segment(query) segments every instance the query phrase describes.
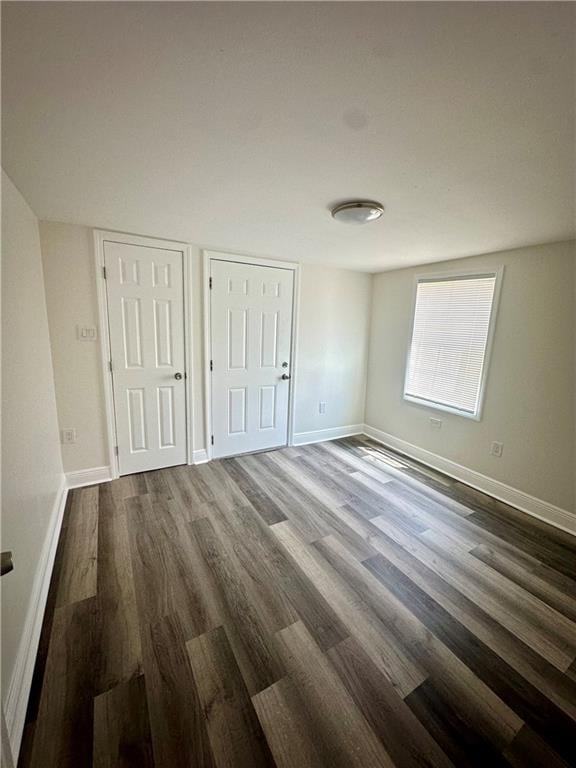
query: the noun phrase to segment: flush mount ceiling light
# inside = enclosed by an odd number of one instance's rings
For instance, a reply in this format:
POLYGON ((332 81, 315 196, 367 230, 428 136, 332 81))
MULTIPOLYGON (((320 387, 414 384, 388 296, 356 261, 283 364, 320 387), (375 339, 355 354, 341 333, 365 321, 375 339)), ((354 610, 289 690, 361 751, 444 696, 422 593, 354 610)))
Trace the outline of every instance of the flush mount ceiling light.
POLYGON ((384 207, 379 203, 374 201, 358 200, 348 201, 339 204, 334 207, 331 212, 333 218, 344 223, 357 224, 363 224, 380 218, 384 211, 384 207))

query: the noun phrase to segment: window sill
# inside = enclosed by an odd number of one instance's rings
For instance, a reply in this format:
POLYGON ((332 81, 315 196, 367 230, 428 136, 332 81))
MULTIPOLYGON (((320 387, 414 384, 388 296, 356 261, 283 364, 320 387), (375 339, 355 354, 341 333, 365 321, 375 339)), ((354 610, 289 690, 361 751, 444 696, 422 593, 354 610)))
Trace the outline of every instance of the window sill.
POLYGON ((481 412, 472 413, 449 406, 418 398, 404 393, 403 398, 405 401, 425 407, 435 411, 440 411, 450 413, 470 420, 477 421, 481 421, 481 412))

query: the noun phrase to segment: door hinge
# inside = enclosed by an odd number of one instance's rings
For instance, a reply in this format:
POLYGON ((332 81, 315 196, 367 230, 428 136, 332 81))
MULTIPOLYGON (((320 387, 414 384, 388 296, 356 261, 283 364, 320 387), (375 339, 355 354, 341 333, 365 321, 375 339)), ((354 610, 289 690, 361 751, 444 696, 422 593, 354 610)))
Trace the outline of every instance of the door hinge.
POLYGON ((210 371, 213 371, 213 360, 210 360, 210 371))
POLYGON ((214 445, 214 437, 212 434, 211 439, 211 445, 214 445))
POLYGON ((107 279, 107 275, 106 266, 103 266, 102 269, 104 281, 105 280, 107 279))
POLYGON ((119 449, 117 445, 114 448, 115 455, 118 456, 119 454, 119 449))
POLYGON ((109 362, 109 369, 111 373, 113 370, 113 365, 111 359, 109 362))
POLYGON ((209 277, 209 289, 211 290, 213 286, 213 278, 211 277, 209 277))

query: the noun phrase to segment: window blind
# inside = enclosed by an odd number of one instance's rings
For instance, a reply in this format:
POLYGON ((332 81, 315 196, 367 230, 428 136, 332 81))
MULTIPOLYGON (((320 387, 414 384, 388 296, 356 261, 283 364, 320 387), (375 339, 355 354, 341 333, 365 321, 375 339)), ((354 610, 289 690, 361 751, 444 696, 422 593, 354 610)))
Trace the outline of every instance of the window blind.
POLYGON ((454 409, 470 415, 478 415, 482 378, 496 283, 497 274, 480 274, 471 276, 456 276, 452 278, 424 279, 418 280, 411 342, 409 352, 404 394, 408 398, 454 409))

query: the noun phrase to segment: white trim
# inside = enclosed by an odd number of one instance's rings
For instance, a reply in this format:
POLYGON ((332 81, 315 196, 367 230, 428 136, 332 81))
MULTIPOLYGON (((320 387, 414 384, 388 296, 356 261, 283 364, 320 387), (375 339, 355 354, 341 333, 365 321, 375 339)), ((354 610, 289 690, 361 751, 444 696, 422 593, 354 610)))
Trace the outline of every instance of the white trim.
POLYGON ((106 283, 104 276, 105 257, 104 250, 104 242, 121 243, 181 252, 183 261, 183 293, 185 361, 184 370, 186 378, 185 397, 186 421, 187 461, 191 464, 193 451, 193 378, 192 368, 193 356, 192 299, 192 246, 186 243, 102 230, 94 230, 94 252, 100 334, 101 362, 103 374, 106 423, 107 427, 107 448, 111 475, 106 480, 119 478, 118 461, 115 450, 117 442, 112 374, 109 365, 111 358, 109 331, 109 320, 106 283))
POLYGON ((211 442, 212 430, 212 384, 210 372, 210 361, 212 357, 211 318, 211 306, 209 282, 211 271, 211 261, 226 261, 288 270, 293 272, 293 288, 290 368, 291 376, 288 405, 287 440, 287 446, 293 445, 295 412, 295 389, 297 374, 297 358, 296 354, 298 337, 300 281, 300 266, 297 262, 279 261, 240 254, 210 250, 203 250, 203 282, 204 359, 205 415, 205 435, 208 460, 212 459, 213 454, 211 442))
POLYGON ((474 421, 481 421, 480 410, 475 413, 467 411, 454 407, 446 405, 407 394, 404 391, 403 398, 406 402, 436 411, 440 411, 453 414, 474 421))
POLYGON ((360 434, 364 434, 365 425, 361 424, 344 426, 298 433, 294 434, 293 446, 297 446, 327 441, 360 434))
POLYGON ((301 272, 299 266, 294 270, 293 295, 293 304, 291 352, 290 368, 291 376, 288 412, 288 446, 294 445, 296 422, 296 389, 298 381, 299 365, 298 353, 299 343, 300 296, 301 286, 301 272))
POLYGON ((110 242, 134 245, 152 248, 181 251, 189 247, 188 243, 159 238, 119 232, 107 230, 94 230, 94 232, 102 236, 102 240, 110 242))
POLYGON ((211 402, 212 398, 211 387, 210 367, 211 351, 211 302, 209 282, 210 276, 210 258, 207 251, 202 252, 202 273, 203 310, 204 352, 203 358, 204 376, 204 419, 205 441, 208 460, 212 459, 211 430, 212 419, 211 416, 211 402))
POLYGON ((481 420, 492 353, 504 271, 504 265, 492 270, 456 270, 451 272, 423 273, 415 275, 413 293, 411 321, 408 345, 406 353, 402 395, 404 400, 424 407, 450 413, 477 421, 481 420), (455 407, 426 400, 406 393, 406 388, 414 328, 418 283, 423 282, 433 282, 443 280, 456 280, 490 276, 494 276, 495 280, 491 311, 483 362, 476 410, 472 413, 455 407))
POLYGON ((1 729, 0 736, 0 751, 1 749, 0 766, 3 768, 15 768, 10 741, 3 708, 0 706, 1 729))
POLYGON ((194 335, 193 318, 193 284, 192 269, 193 249, 188 244, 183 252, 184 319, 185 329, 184 341, 185 353, 185 367, 186 403, 187 460, 188 464, 194 463, 193 458, 194 449, 193 442, 194 408, 194 344, 193 339, 194 335))
POLYGON ((364 424, 364 433, 378 442, 485 493, 518 509, 568 533, 576 536, 576 515, 568 511, 480 473, 429 451, 416 446, 392 435, 364 424))
POLYGON ((208 450, 204 449, 193 450, 192 460, 191 464, 201 464, 205 463, 209 461, 208 450))
POLYGON ((208 249, 202 251, 209 260, 229 261, 233 262, 291 270, 295 270, 299 266, 297 262, 283 261, 266 258, 262 258, 245 254, 240 254, 233 252, 227 252, 208 249))
POLYGON ((69 489, 88 486, 114 480, 111 468, 108 466, 104 466, 69 472, 66 475, 66 482, 69 489))
POLYGON ((35 575, 24 626, 14 668, 7 693, 5 708, 6 723, 12 752, 15 764, 18 759, 26 713, 46 603, 63 517, 68 491, 63 477, 51 512, 49 526, 39 559, 35 575))
POLYGON ((111 359, 106 282, 104 278, 104 243, 109 232, 94 230, 94 251, 98 305, 99 332, 104 391, 107 449, 108 459, 113 479, 119 476, 115 452, 116 438, 116 431, 114 401, 112 376, 108 366, 111 359))

